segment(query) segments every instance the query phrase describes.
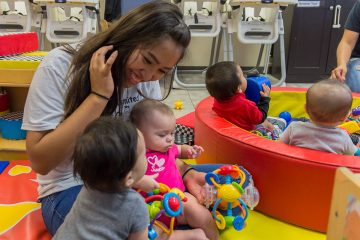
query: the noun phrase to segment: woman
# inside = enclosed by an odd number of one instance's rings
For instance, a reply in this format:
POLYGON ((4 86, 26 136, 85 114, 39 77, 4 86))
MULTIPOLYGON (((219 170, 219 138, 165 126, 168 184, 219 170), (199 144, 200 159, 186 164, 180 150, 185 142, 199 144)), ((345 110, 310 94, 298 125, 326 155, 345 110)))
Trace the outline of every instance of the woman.
POLYGON ((350 88, 352 92, 360 92, 360 52, 360 40, 359 42, 360 24, 359 18, 360 12, 360 1, 358 0, 354 5, 351 10, 347 18, 346 22, 344 26, 344 30, 343 35, 339 44, 337 48, 336 57, 337 55, 337 67, 332 70, 331 75, 331 79, 337 79, 341 81, 346 83, 350 88))
MULTIPOLYGON (((55 233, 69 211, 81 188, 82 183, 76 180, 73 175, 73 163, 71 158, 74 148, 75 140, 88 124, 102 115, 109 115, 118 114, 126 118, 133 105, 144 97, 160 99, 161 95, 158 81, 171 71, 182 58, 190 40, 190 33, 182 18, 182 13, 175 5, 161 1, 153 1, 130 12, 106 31, 98 34, 83 43, 75 49, 69 46, 55 49, 48 54, 40 65, 35 74, 29 90, 24 112, 23 129, 28 131, 26 140, 27 152, 33 169, 38 173, 39 191, 39 200, 42 204, 42 212, 45 223, 51 234, 55 233)), ((199 197, 200 186, 203 182, 203 175, 195 171, 189 171, 190 167, 179 161, 179 171, 186 175, 184 181, 189 191, 199 197)))

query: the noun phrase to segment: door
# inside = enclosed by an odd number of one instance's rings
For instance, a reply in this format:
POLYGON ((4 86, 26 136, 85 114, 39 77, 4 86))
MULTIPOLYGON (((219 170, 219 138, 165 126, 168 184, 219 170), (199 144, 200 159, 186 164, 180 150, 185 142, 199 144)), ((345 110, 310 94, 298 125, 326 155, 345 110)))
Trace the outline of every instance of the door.
POLYGON ((295 7, 291 30, 288 61, 288 74, 290 78, 297 76, 295 82, 312 82, 319 79, 311 79, 314 78, 318 78, 320 74, 325 72, 327 64, 329 45, 330 44, 329 40, 331 36, 331 28, 333 13, 330 9, 330 6, 334 6, 335 0, 326 1, 322 0, 319 7, 295 7), (303 75, 304 79, 301 79, 303 75))
POLYGON ((332 9, 333 15, 332 22, 333 24, 331 28, 330 45, 329 43, 328 57, 326 69, 325 73, 330 75, 331 70, 336 67, 337 63, 336 62, 336 50, 339 43, 343 34, 345 22, 349 13, 356 1, 357 0, 336 0, 335 4, 329 8, 332 9), (340 17, 338 22, 340 26, 336 26, 336 23, 334 26, 335 16, 335 12, 336 8, 340 9, 338 12, 340 13, 340 17))

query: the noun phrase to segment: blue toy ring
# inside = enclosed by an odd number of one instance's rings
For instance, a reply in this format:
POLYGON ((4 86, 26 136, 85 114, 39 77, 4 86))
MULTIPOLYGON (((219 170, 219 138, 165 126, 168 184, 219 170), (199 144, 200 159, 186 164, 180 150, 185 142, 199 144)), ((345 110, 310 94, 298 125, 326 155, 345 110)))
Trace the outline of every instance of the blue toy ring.
POLYGON ((148 228, 148 236, 149 240, 153 240, 157 238, 158 234, 157 233, 153 227, 149 225, 148 228))
POLYGON ((237 216, 237 218, 236 216, 233 222, 233 227, 238 231, 242 230, 244 228, 245 224, 244 220, 241 216, 237 216))
POLYGON ((180 215, 182 210, 182 202, 179 196, 176 194, 172 192, 168 192, 170 193, 165 194, 163 198, 163 208, 164 208, 167 215, 171 217, 175 217, 180 215), (179 202, 179 208, 175 211, 172 210, 169 205, 169 200, 171 197, 175 197, 179 202))
POLYGON ((210 185, 214 185, 212 181, 211 180, 212 177, 216 183, 219 183, 220 181, 218 175, 212 172, 210 172, 205 175, 205 179, 206 183, 208 183, 210 185))

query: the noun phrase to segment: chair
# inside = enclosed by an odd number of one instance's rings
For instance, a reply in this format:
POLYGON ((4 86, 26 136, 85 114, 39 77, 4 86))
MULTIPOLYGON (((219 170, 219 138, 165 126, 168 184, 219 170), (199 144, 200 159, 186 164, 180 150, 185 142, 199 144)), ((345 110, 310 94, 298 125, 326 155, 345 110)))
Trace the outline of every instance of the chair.
POLYGON ((21 0, 23 1, 17 0, 0 0, 0 9, 1 10, 0 17, 0 32, 28 32, 31 30, 32 22, 32 13, 30 3, 28 0, 21 0), (26 10, 25 12, 18 10, 20 9, 26 10))
POLYGON ((234 25, 236 26, 237 36, 239 41, 245 44, 261 44, 261 47, 257 64, 257 68, 259 65, 265 45, 266 48, 264 70, 264 74, 267 74, 270 58, 271 45, 279 39, 280 43, 281 73, 281 77, 277 83, 273 84, 275 86, 280 86, 285 83, 286 73, 285 48, 284 43, 284 28, 282 12, 289 4, 297 4, 299 0, 231 0, 229 4, 233 7, 238 7, 240 8, 234 11, 235 19, 234 25), (269 18, 265 20, 260 14, 266 12, 269 18))
POLYGON ((46 37, 52 44, 67 43, 75 43, 85 39, 90 32, 96 33, 97 27, 100 31, 100 18, 98 12, 99 4, 99 0, 74 0, 68 1, 46 0, 33 0, 45 9, 44 14, 44 22, 43 27, 45 27, 46 37), (78 13, 74 14, 76 10, 78 13))

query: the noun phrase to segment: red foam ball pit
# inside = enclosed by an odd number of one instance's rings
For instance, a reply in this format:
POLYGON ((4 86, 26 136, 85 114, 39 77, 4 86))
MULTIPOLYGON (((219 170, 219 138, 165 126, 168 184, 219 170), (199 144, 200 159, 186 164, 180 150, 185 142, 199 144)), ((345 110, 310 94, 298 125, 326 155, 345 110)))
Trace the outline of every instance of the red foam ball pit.
MULTIPOLYGON (((335 171, 339 166, 345 166, 355 172, 360 172, 360 158, 329 153, 286 145, 275 141, 269 140, 243 130, 218 116, 212 110, 213 99, 209 97, 201 101, 197 106, 195 112, 195 143, 202 146, 206 151, 198 159, 197 163, 220 163, 237 164, 246 168, 252 175, 260 194, 260 202, 256 210, 280 220, 302 227, 326 233, 332 194, 335 171)), ((291 95, 291 91, 306 91, 306 89, 275 88, 271 91, 285 91, 284 95, 291 95)), ((291 113, 291 109, 279 109, 278 112, 287 111, 291 113)), ((355 98, 359 99, 360 95, 353 94, 355 98)))

